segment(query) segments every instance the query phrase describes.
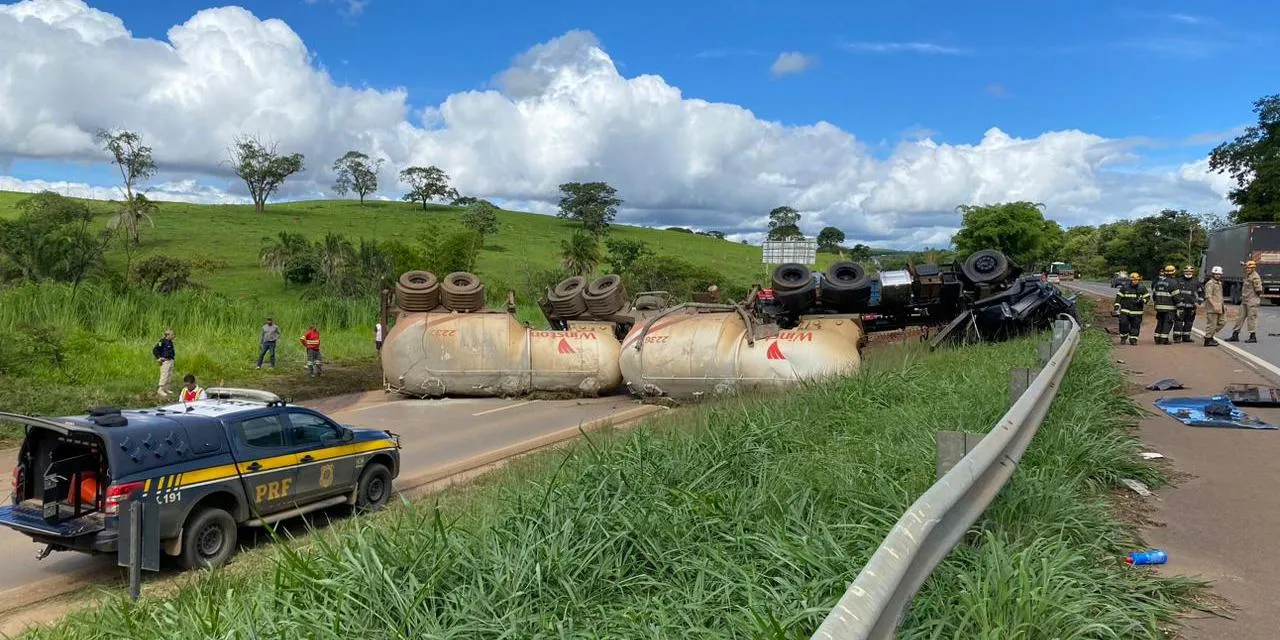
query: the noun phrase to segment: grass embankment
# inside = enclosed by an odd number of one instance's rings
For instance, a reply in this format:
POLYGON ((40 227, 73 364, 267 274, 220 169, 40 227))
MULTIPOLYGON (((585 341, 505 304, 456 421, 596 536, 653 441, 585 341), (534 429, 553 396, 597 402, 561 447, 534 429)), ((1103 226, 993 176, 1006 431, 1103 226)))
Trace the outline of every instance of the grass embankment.
MULTIPOLYGON (((924 356, 915 347, 886 349, 873 357, 866 374, 789 394, 721 403, 676 414, 657 424, 527 459, 473 487, 343 523, 297 547, 278 545, 228 570, 198 577, 173 595, 132 602, 119 598, 31 636, 38 639, 224 637, 391 638, 590 637, 808 637, 909 504, 933 482, 935 431, 987 429, 1006 409, 1008 369, 1034 363, 1034 342, 1024 340, 924 356)), ((1193 590, 1188 584, 1122 565, 1121 556, 1138 544, 1108 506, 1107 491, 1125 476, 1158 483, 1158 470, 1137 458, 1138 443, 1124 431, 1138 411, 1122 391, 1123 377, 1110 364, 1105 334, 1088 332, 1048 419, 1006 490, 919 594, 903 626, 901 638, 1155 638, 1193 590)))
MULTIPOLYGON (((94 404, 134 405, 154 403, 157 369, 149 351, 166 326, 177 332, 176 388, 183 374, 193 372, 205 385, 224 379, 227 384, 261 386, 302 398, 330 392, 372 388, 380 382, 371 337, 377 309, 377 291, 357 300, 322 299, 260 268, 259 254, 265 240, 282 231, 301 233, 316 241, 333 231, 352 241, 397 239, 413 244, 428 229, 438 233, 461 228, 461 209, 441 206, 424 211, 416 205, 394 202, 359 202, 343 200, 272 204, 260 215, 250 206, 161 203, 152 227, 142 227, 142 245, 131 258, 134 262, 154 253, 184 258, 199 264, 193 279, 203 288, 198 292, 163 295, 138 290, 117 296, 104 286, 86 285, 76 291, 56 283, 0 289, 0 408, 14 413, 75 414, 94 404), (326 359, 342 362, 322 382, 308 381, 303 370, 303 352, 296 341, 311 321, 320 324, 326 359), (279 352, 280 372, 255 371, 258 326, 271 314, 285 331, 279 352)), ((521 292, 519 320, 545 325, 532 299, 530 275, 559 265, 560 242, 576 228, 571 222, 544 215, 504 211, 498 213, 499 232, 488 237, 478 257, 476 271, 484 280, 493 299, 500 299, 509 287, 521 292)), ((760 248, 688 233, 616 226, 611 237, 644 240, 657 255, 676 256, 713 269, 739 288, 763 278, 760 248)), ((31 194, 0 192, 0 218, 17 216, 16 204, 31 194)), ((104 226, 113 205, 105 202, 86 201, 104 226)), ((127 257, 118 245, 108 253, 108 263, 122 271, 127 257)), ((8 424, 0 425, 0 448, 12 443, 18 432, 8 424)), ((832 256, 821 255, 822 267, 832 261, 832 256)))

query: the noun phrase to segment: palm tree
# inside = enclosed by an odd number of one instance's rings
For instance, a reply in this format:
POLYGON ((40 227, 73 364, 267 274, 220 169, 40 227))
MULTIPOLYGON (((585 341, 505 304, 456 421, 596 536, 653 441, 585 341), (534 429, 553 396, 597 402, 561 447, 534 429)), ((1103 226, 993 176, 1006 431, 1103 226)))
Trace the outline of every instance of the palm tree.
POLYGON ((260 265, 273 273, 283 276, 288 282, 288 273, 309 258, 312 250, 310 242, 302 234, 280 231, 274 242, 264 247, 260 253, 260 265))
POLYGON ((352 262, 356 257, 355 248, 343 236, 329 232, 322 241, 316 244, 316 255, 322 281, 327 283, 334 282, 340 275, 344 266, 352 262))
POLYGON ((144 220, 154 228, 154 222, 151 215, 159 208, 157 204, 147 198, 141 193, 136 193, 120 204, 116 212, 108 222, 108 228, 113 229, 124 229, 127 235, 127 239, 137 247, 140 243, 140 225, 144 220))
POLYGON ((594 237, 583 231, 577 231, 568 239, 562 241, 562 268, 571 275, 587 275, 595 271, 602 259, 599 243, 594 237))

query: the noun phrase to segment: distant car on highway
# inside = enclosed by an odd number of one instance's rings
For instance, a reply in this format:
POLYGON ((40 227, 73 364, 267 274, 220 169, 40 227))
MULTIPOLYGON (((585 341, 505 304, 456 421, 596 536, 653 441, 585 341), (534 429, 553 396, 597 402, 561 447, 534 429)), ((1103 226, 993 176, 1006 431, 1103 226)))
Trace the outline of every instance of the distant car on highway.
POLYGON ((12 505, 0 506, 0 523, 47 545, 38 557, 60 550, 100 553, 117 553, 122 502, 140 500, 158 503, 160 547, 186 568, 221 566, 236 550, 238 526, 262 526, 338 504, 353 504, 358 510, 378 509, 387 502, 400 467, 399 436, 389 431, 353 428, 339 424, 315 410, 285 404, 275 393, 245 389, 209 388, 206 400, 138 410, 98 408, 83 416, 46 418, 0 413, 0 420, 25 425, 26 434, 13 475, 12 505))
POLYGON ((1059 274, 1055 273, 1051 273, 1047 275, 1047 282, 1054 284, 1058 284, 1061 282, 1061 278, 1059 274))

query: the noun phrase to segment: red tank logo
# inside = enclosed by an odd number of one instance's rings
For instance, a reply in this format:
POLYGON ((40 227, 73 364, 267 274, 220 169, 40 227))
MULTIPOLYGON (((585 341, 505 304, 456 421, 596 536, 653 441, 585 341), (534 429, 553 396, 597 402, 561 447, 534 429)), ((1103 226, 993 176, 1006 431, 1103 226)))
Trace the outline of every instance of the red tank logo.
POLYGON ((780 349, 777 341, 772 342, 767 350, 766 355, 767 359, 772 360, 786 360, 780 349))
POLYGON ((778 336, 778 340, 783 340, 795 342, 813 342, 814 335, 812 331, 781 331, 778 336))
POLYGON ((535 338, 571 338, 583 340, 598 340, 599 338, 597 331, 584 331, 580 330, 568 331, 530 330, 530 337, 535 338))
POLYGON ((562 354, 572 354, 576 352, 565 338, 561 338, 558 345, 558 351, 562 354))

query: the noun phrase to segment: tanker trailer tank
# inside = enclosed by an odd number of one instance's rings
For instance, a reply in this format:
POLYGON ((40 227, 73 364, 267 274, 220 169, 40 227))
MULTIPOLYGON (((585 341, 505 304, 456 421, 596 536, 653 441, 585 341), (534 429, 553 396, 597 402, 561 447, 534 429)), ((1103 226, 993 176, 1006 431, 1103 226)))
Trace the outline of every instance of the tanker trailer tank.
POLYGON ((611 392, 622 384, 618 363, 620 344, 610 323, 570 322, 564 331, 532 329, 522 325, 509 313, 487 309, 474 312, 453 312, 401 313, 385 340, 379 356, 388 390, 415 397, 468 396, 513 396, 537 392, 570 393, 582 396, 594 396, 611 392))
POLYGON ((854 373, 859 369, 862 331, 856 316, 846 315, 802 316, 794 329, 780 330, 774 325, 759 325, 738 305, 685 304, 673 307, 634 325, 623 341, 620 363, 623 378, 633 394, 645 397, 664 397, 676 400, 690 400, 713 396, 782 389, 798 386, 801 382, 854 373))

